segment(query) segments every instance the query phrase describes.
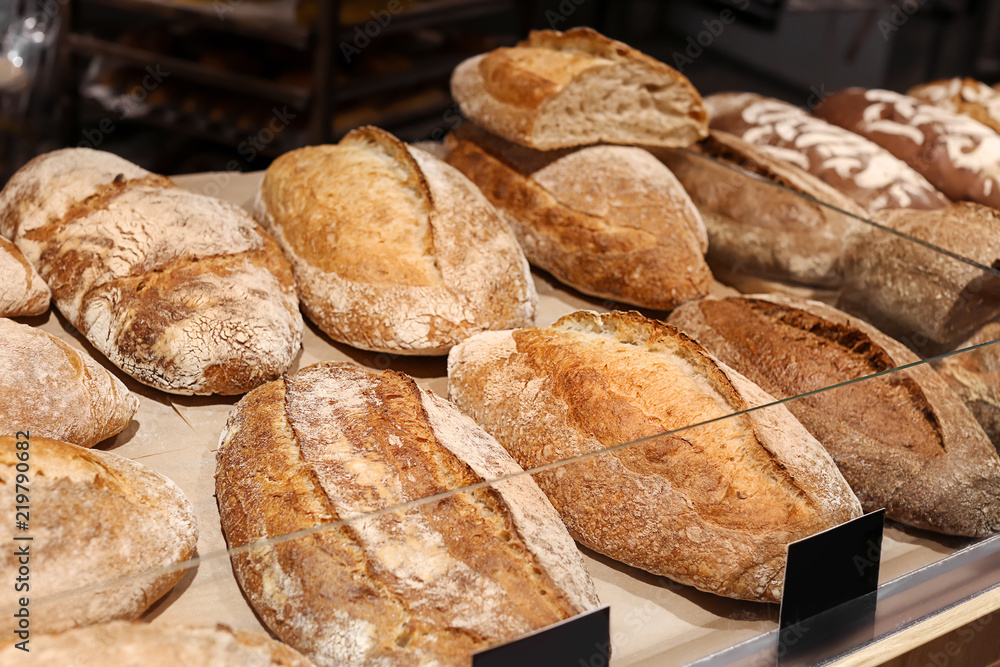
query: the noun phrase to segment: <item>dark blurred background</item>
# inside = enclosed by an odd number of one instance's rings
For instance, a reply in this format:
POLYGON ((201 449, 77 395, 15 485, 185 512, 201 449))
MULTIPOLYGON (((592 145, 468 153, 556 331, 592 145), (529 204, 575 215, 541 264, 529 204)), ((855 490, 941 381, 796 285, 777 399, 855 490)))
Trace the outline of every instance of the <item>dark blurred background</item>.
POLYGON ((159 173, 263 169, 277 155, 300 145, 333 141, 355 126, 375 123, 406 140, 439 139, 461 119, 448 93, 448 74, 462 58, 522 39, 528 30, 586 25, 628 43, 681 70, 704 95, 724 90, 750 90, 808 107, 830 92, 849 85, 904 90, 917 83, 960 74, 993 83, 1000 79, 1000 0, 637 0, 614 2, 602 0, 358 0, 0 0, 0 184, 35 154, 63 146, 86 146, 112 151, 159 173))

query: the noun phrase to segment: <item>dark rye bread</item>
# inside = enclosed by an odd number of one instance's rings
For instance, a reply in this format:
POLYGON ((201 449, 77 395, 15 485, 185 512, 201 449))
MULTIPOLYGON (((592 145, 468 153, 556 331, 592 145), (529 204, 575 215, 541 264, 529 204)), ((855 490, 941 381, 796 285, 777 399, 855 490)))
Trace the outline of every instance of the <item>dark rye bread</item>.
POLYGON ((948 356, 933 362, 935 368, 948 382, 952 388, 965 402, 996 447, 1000 449, 1000 341, 1000 323, 992 322, 982 327, 969 338, 954 348, 959 350, 986 343, 991 343, 970 351, 948 356))
POLYGON ((707 258, 711 266, 733 272, 815 286, 836 287, 841 281, 840 256, 847 238, 859 227, 858 217, 865 218, 866 212, 852 200, 806 171, 775 157, 727 132, 711 130, 709 137, 688 149, 650 149, 674 173, 699 209, 709 235, 707 258), (718 162, 757 175, 757 179, 719 165, 718 162))
POLYGON ((525 475, 476 490, 369 517, 363 515, 521 470, 496 442, 447 401, 419 389, 410 377, 391 371, 376 374, 347 363, 322 363, 259 388, 242 399, 231 414, 222 435, 217 460, 216 489, 223 529, 230 548, 343 519, 357 519, 343 526, 233 554, 232 559, 238 581, 258 614, 275 634, 321 665, 468 665, 471 652, 520 636, 594 607, 599 603, 579 552, 539 488, 525 475))
POLYGON ((809 172, 852 199, 869 213, 891 208, 930 209, 941 208, 949 203, 946 197, 935 189, 926 179, 902 161, 872 141, 809 114, 802 109, 782 101, 749 93, 722 93, 706 97, 705 104, 709 111, 711 128, 725 131, 761 148, 774 157, 787 161, 809 172))
MULTIPOLYGON (((1000 460, 985 434, 960 399, 928 364, 793 400, 784 404, 829 451, 867 512, 886 506, 888 517, 909 525, 950 534, 984 537, 1000 529, 1000 460)), ((668 321, 698 340, 714 354, 778 398, 787 398, 919 361, 906 347, 864 322, 821 303, 773 295, 701 299, 677 309, 668 321)))
POLYGON ((508 221, 530 262, 554 275, 557 279, 585 293, 643 307, 669 311, 678 304, 708 294, 713 277, 704 259, 708 239, 701 217, 685 191, 670 171, 640 147, 592 146, 576 150, 538 151, 513 144, 467 122, 446 137, 447 161, 471 179, 508 221))
POLYGON ((54 151, 35 158, 17 172, 0 193, 0 233, 14 241, 50 287, 58 310, 107 358, 138 381, 164 391, 181 394, 240 394, 279 375, 289 367, 299 348, 303 326, 290 267, 274 240, 242 209, 230 203, 177 188, 168 180, 109 153, 80 148, 54 151))
POLYGON ((614 312, 602 315, 582 311, 565 316, 549 327, 480 334, 455 347, 449 355, 449 397, 498 439, 524 468, 532 468, 650 437, 642 442, 534 474, 576 540, 614 559, 719 595, 772 602, 781 598, 787 544, 861 515, 861 506, 825 450, 780 404, 725 419, 720 418, 774 401, 756 385, 709 355, 700 345, 672 327, 633 313, 614 312), (703 422, 712 422, 669 435, 655 436, 703 422))

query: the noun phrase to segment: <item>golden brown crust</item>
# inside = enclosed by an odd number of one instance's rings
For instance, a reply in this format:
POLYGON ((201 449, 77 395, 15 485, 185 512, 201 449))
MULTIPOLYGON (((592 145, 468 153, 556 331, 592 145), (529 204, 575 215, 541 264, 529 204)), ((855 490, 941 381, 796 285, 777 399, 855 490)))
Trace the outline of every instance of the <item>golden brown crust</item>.
POLYGON ((1000 91, 972 78, 950 78, 919 85, 907 91, 908 95, 954 112, 966 115, 1000 133, 1000 91))
POLYGON ((5 238, 0 237, 0 317, 14 317, 39 315, 47 311, 51 296, 50 290, 34 268, 17 247, 5 238))
MULTIPOLYGON (((792 400, 785 405, 831 454, 867 512, 886 507, 888 517, 912 526, 952 534, 984 537, 1000 529, 1000 459, 967 410, 933 370, 925 365, 792 400)), ((823 304, 781 296, 754 295, 719 299, 711 297, 682 306, 672 314, 669 322, 695 337, 714 354, 777 398, 791 397, 868 376, 919 361, 911 351, 864 322, 823 304)))
POLYGON ((760 389, 707 354, 701 346, 673 328, 631 313, 596 314, 580 312, 564 317, 550 327, 482 334, 456 347, 449 357, 449 390, 451 398, 498 439, 526 469, 712 420, 716 422, 666 435, 534 475, 578 541, 615 559, 720 595, 768 601, 780 598, 786 543, 859 515, 860 505, 824 450, 781 405, 725 419, 718 418, 773 401, 760 389))

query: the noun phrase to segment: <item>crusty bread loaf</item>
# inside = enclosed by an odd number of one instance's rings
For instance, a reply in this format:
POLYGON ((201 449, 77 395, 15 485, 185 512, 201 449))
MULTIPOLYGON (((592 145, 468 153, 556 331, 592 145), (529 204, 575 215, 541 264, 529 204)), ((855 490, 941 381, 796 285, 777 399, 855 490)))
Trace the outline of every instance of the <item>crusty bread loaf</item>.
POLYGON ((708 258, 709 264, 734 272, 816 286, 835 287, 841 282, 840 257, 846 239, 858 229, 859 219, 867 215, 855 202, 816 177, 794 165, 779 159, 729 133, 713 129, 709 137, 690 149, 653 149, 652 153, 662 160, 678 178, 699 209, 709 233, 708 258), (758 175, 759 179, 719 166, 718 162, 758 175))
POLYGON ((116 621, 49 635, 30 636, 30 653, 26 654, 10 644, 0 649, 0 667, 22 667, 27 664, 72 667, 310 667, 312 663, 296 651, 265 636, 235 631, 221 624, 212 628, 157 625, 134 622, 116 621))
POLYGON ((584 293, 644 307, 668 310, 683 302, 706 295, 712 284, 712 276, 704 260, 708 237, 699 213, 676 178, 644 149, 619 146, 593 146, 575 150, 542 152, 516 145, 467 123, 447 136, 448 162, 470 177, 510 224, 530 262, 584 293))
POLYGON ((453 401, 499 440, 525 469, 587 454, 644 438, 643 442, 534 474, 576 540, 615 559, 720 595, 771 602, 781 597, 787 543, 861 515, 860 504, 823 448, 781 404, 724 419, 728 415, 773 402, 759 387, 707 354, 700 345, 670 326, 630 313, 575 313, 563 317, 550 327, 478 334, 454 348, 449 357, 449 393, 453 401))
POLYGON ((0 235, 0 317, 13 317, 37 315, 44 313, 48 308, 51 295, 49 288, 17 247, 0 235))
POLYGON ((298 350, 303 327, 290 267, 273 240, 238 206, 177 188, 169 181, 110 154, 83 148, 60 150, 37 157, 16 173, 0 194, 0 233, 14 240, 49 285, 58 309, 100 352, 136 380, 167 392, 183 394, 239 394, 286 371, 298 350))
MULTIPOLYGON (((830 453, 866 511, 887 508, 887 517, 909 525, 950 534, 984 537, 1000 529, 1000 457, 965 405, 930 366, 926 364, 796 399, 784 404, 830 453)), ((706 299, 686 304, 672 313, 669 322, 696 339, 714 355, 779 399, 796 396, 917 362, 919 358, 901 344, 866 323, 822 303, 770 294, 706 299)))
POLYGON ((800 167, 849 197, 870 213, 889 208, 933 209, 947 206, 948 200, 923 177, 904 162, 876 144, 856 134, 811 116, 802 109, 781 101, 749 93, 722 93, 706 97, 705 103, 710 115, 712 128, 729 132, 749 143, 760 147, 771 155, 800 167))
POLYGON ((89 357, 55 337, 38 329, 0 318, 0 401, 0 433, 12 435, 20 430, 30 431, 35 435, 89 447, 122 431, 138 409, 138 401, 118 379, 89 357))
MULTIPOLYGON (((135 620, 184 576, 183 568, 167 569, 193 556, 198 535, 192 505, 172 481, 140 464, 112 453, 88 449, 31 435, 28 441, 28 483, 30 506, 27 519, 28 531, 15 530, 16 492, 18 456, 26 450, 16 448, 17 438, 0 435, 0 539, 10 546, 9 555, 0 562, 0 576, 12 583, 0 595, 0 608, 15 609, 20 596, 30 598, 30 629, 32 633, 54 632, 117 619, 135 620), (18 594, 13 585, 19 566, 14 554, 15 535, 30 535, 30 592, 18 594)), ((2 632, 9 641, 16 618, 6 613, 2 632)))
POLYGON ((1000 209, 1000 134, 971 118, 889 90, 850 88, 833 94, 822 101, 815 111, 818 116, 832 123, 868 138, 911 166, 946 196, 954 200, 968 200, 1000 209))
POLYGON ((215 486, 223 528, 230 548, 344 519, 349 522, 302 537, 254 547, 232 555, 238 581, 259 615, 274 633, 321 665, 467 665, 472 652, 575 615, 599 603, 581 556, 550 504, 528 475, 522 475, 486 487, 395 510, 400 505, 520 471, 500 445, 448 402, 418 388, 412 379, 398 372, 373 373, 349 363, 319 363, 253 391, 236 405, 220 438, 215 486))
POLYGON ((600 143, 682 146, 692 144, 707 133, 707 117, 698 92, 682 74, 626 45, 606 37, 589 28, 575 28, 565 32, 549 30, 530 32, 528 39, 514 47, 502 48, 467 59, 455 69, 451 82, 452 94, 464 114, 479 126, 510 141, 542 150, 600 143))
POLYGON ((845 251, 843 262, 845 279, 838 298, 840 306, 918 351, 934 354, 952 348, 957 342, 970 336, 978 327, 1000 315, 1000 274, 985 267, 1000 267, 1000 211, 968 202, 959 202, 939 211, 886 210, 874 215, 872 220, 904 236, 873 227, 862 231, 845 251), (983 268, 942 253, 939 248, 979 263, 983 268), (936 247, 929 248, 906 237, 918 239, 936 247))
POLYGON ((336 146, 309 146, 281 156, 267 169, 254 210, 259 220, 270 229, 291 261, 306 314, 330 337, 358 348, 403 354, 444 354, 457 342, 479 331, 523 326, 533 321, 537 299, 528 264, 511 231, 483 195, 457 170, 420 149, 412 149, 381 129, 367 127, 351 132, 336 146))
POLYGON ((966 403, 995 446, 1000 450, 1000 343, 991 342, 1000 340, 1000 322, 992 322, 984 326, 954 348, 959 350, 986 343, 992 343, 971 351, 948 356, 933 363, 939 374, 943 376, 952 388, 966 403))
POLYGON ((909 90, 907 94, 925 103, 941 107, 949 111, 968 116, 1000 133, 1000 91, 974 79, 957 77, 919 85, 909 90))

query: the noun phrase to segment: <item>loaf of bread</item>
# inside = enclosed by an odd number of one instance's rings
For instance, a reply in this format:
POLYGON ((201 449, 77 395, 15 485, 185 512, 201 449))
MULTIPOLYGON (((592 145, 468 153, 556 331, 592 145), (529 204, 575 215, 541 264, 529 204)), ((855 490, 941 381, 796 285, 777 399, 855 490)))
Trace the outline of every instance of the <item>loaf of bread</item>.
POLYGON ((121 432, 126 427, 138 408, 138 402, 121 381, 88 356, 55 337, 38 329, 0 317, 0 405, 0 433, 13 435, 18 431, 29 431, 38 436, 64 441, 83 447, 90 447, 121 432))
POLYGON ((774 401, 757 386, 709 355, 699 344, 669 326, 633 313, 576 313, 563 317, 550 327, 486 333, 471 338, 452 349, 448 362, 449 397, 502 443, 525 470, 584 455, 591 456, 533 474, 577 541, 612 558, 718 595, 761 601, 777 601, 781 596, 787 544, 861 515, 861 506, 825 450, 781 404, 724 418, 774 401), (643 438, 639 444, 617 447, 643 438))
MULTIPOLYGON (((179 564, 193 556, 198 533, 191 504, 172 481, 136 462, 120 456, 30 435, 0 436, 0 537, 9 547, 9 555, 0 561, 0 576, 10 583, 0 595, 0 608, 18 609, 18 599, 29 597, 31 634, 53 632, 114 620, 134 620, 183 578, 185 571, 179 564), (18 592, 14 586, 20 564, 13 554, 19 546, 29 548, 29 590, 18 592), (28 488, 29 509, 18 514, 16 496, 28 488), (25 521, 27 530, 15 530, 16 521, 25 521), (13 541, 18 536, 31 536, 32 541, 13 541), (28 442, 27 450, 16 443, 28 442)), ((2 627, 5 640, 10 641, 18 620, 7 613, 2 627)))
POLYGON ((398 372, 373 373, 352 364, 327 362, 309 367, 247 394, 231 413, 221 437, 217 461, 216 489, 223 529, 230 548, 306 530, 306 536, 262 544, 233 554, 233 567, 243 591, 263 621, 279 637, 323 666, 398 665, 468 665, 471 653, 594 608, 599 603, 580 554, 554 510, 528 475, 520 475, 468 492, 446 492, 521 472, 502 447, 450 403, 418 388, 412 379, 398 372), (315 527, 340 520, 347 522, 314 532, 315 527))
POLYGON ((866 212, 852 200, 806 171, 728 133, 712 129, 709 137, 690 149, 653 149, 652 153, 662 160, 678 178, 697 206, 708 230, 709 239, 707 259, 710 265, 730 272, 823 287, 836 287, 841 281, 840 256, 846 239, 859 228, 858 218, 866 218, 866 212), (760 177, 754 179, 735 169, 760 177))
POLYGON ((412 149, 382 129, 367 127, 351 132, 337 145, 305 147, 279 157, 266 171, 255 206, 256 217, 271 231, 291 261, 305 312, 329 337, 356 347, 398 354, 444 355, 452 345, 479 331, 523 326, 533 321, 537 299, 528 264, 512 232, 484 196, 460 172, 420 149, 412 149))
MULTIPOLYGON (((908 525, 949 534, 984 537, 1000 529, 1000 457, 965 405, 930 366, 925 364, 788 401, 785 405, 830 453, 866 511, 887 508, 887 517, 908 525)), ((866 323, 822 303, 774 295, 752 295, 705 299, 682 306, 673 312, 668 322, 700 341, 711 353, 779 399, 794 397, 920 361, 910 350, 866 323)))
POLYGON ((446 137, 447 161, 473 180, 511 225, 529 261, 571 286, 587 294, 654 309, 670 310, 680 303, 706 295, 712 284, 712 275, 704 259, 707 243, 706 229, 696 208, 673 174, 644 149, 620 146, 592 146, 576 150, 538 151, 514 144, 467 123, 446 137))
POLYGON ((928 104, 911 97, 887 90, 851 88, 833 94, 822 101, 815 111, 816 115, 832 123, 868 138, 911 166, 946 196, 954 200, 968 200, 1000 209, 1000 134, 970 117, 928 104))
POLYGON ((13 317, 39 315, 47 311, 51 295, 49 288, 17 247, 0 235, 0 317, 13 317))
POLYGON ((869 140, 812 116, 791 104, 750 93, 722 93, 705 98, 713 129, 729 132, 749 143, 760 147, 774 157, 787 161, 807 171, 852 199, 869 213, 889 208, 933 209, 947 206, 948 200, 923 177, 904 162, 869 140))
POLYGON ((483 128, 510 141, 541 150, 600 143, 684 146, 696 142, 707 134, 707 117, 699 93, 682 74, 670 67, 622 43, 606 37, 587 27, 562 32, 550 30, 530 32, 528 39, 513 47, 500 48, 464 61, 454 71, 451 81, 452 95, 467 118, 483 128))
POLYGON ((977 349, 948 356, 934 362, 934 366, 967 405, 995 446, 1000 450, 1000 343, 992 342, 1000 340, 1000 322, 992 322, 982 327, 969 338, 955 347, 959 350, 980 345, 977 349))
POLYGON ((839 296, 840 306, 918 351, 935 354, 948 349, 969 336, 979 327, 1000 315, 1000 276, 993 267, 1000 266, 1000 211, 969 202, 960 202, 938 211, 885 210, 872 217, 874 221, 900 234, 895 234, 873 227, 862 231, 845 250, 843 265, 845 278, 839 296), (939 249, 976 262, 979 266, 946 254, 939 249), (913 238, 932 245, 928 248, 913 238))
POLYGON ((925 103, 940 107, 949 111, 967 116, 989 127, 995 131, 1000 132, 1000 91, 974 79, 957 77, 919 85, 909 90, 907 94, 925 103))
POLYGON ((22 667, 26 664, 77 667, 312 667, 312 663, 296 651, 265 636, 232 630, 224 625, 212 627, 194 627, 153 625, 137 622, 115 621, 50 635, 31 636, 28 655, 11 643, 0 649, 0 667, 22 667), (24 658, 30 654, 30 663, 24 658))
POLYGON ((240 394, 287 371, 299 348, 303 326, 290 267, 273 240, 238 206, 177 188, 167 179, 148 172, 112 154, 81 148, 60 150, 37 157, 16 173, 0 194, 0 233, 14 241, 51 287, 57 308, 101 353, 136 380, 161 390, 181 394, 240 394))

